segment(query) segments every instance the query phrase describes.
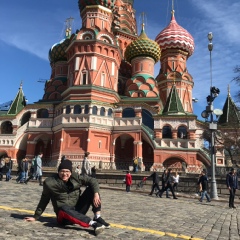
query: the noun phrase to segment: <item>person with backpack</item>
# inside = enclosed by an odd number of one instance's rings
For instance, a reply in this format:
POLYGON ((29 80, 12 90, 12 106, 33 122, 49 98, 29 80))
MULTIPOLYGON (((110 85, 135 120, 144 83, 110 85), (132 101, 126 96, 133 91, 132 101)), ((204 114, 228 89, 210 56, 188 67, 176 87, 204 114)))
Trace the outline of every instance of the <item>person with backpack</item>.
POLYGON ((211 202, 209 195, 207 194, 208 184, 208 178, 207 178, 205 170, 203 170, 202 169, 201 176, 198 181, 198 185, 201 185, 202 192, 201 193, 201 197, 199 200, 201 203, 206 195, 207 201, 207 202, 211 202))

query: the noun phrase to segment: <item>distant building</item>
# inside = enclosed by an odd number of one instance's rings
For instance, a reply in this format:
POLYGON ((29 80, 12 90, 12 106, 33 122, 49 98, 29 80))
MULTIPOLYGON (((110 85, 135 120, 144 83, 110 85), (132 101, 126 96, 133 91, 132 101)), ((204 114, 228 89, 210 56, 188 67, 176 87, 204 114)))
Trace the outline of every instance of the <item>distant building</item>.
MULTIPOLYGON (((76 165, 83 160, 84 152, 90 152, 89 159, 97 168, 111 169, 127 169, 132 163, 134 158, 138 157, 139 163, 147 170, 154 168, 160 170, 169 167, 188 172, 199 172, 203 167, 210 167, 209 153, 203 149, 203 142, 200 137, 206 124, 197 120, 197 116, 193 114, 193 79, 187 68, 187 61, 194 51, 194 40, 190 33, 178 24, 174 16, 173 9, 169 25, 159 33, 154 42, 145 35, 144 22, 139 36, 137 30, 133 0, 95 1, 79 0, 79 8, 82 21, 82 28, 75 33, 71 33, 71 25, 67 25, 65 38, 51 47, 49 54, 51 69, 50 79, 46 82, 42 100, 32 104, 27 104, 21 85, 16 97, 9 108, 0 107, 1 114, 0 119, 1 128, 0 141, 0 155, 7 155, 16 161, 26 155, 31 158, 43 150, 44 166, 57 166, 63 154, 76 165), (154 78, 154 65, 160 60, 161 69, 158 75, 154 78)), ((219 165, 224 166, 224 154, 220 153, 217 157, 219 165)))

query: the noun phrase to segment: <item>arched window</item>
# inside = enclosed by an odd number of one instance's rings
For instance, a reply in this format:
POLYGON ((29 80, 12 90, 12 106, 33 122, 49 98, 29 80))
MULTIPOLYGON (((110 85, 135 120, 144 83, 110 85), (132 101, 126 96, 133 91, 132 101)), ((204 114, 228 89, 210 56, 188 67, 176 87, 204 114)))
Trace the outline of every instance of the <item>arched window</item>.
POLYGON ((170 126, 164 126, 162 132, 162 138, 172 138, 172 131, 170 126))
POLYGON ((97 107, 95 106, 93 106, 92 110, 92 114, 95 115, 97 115, 97 107))
POLYGON ((130 108, 125 108, 122 113, 122 117, 125 118, 130 118, 135 117, 135 114, 134 109, 130 108))
POLYGON ((67 105, 66 108, 66 114, 70 114, 71 113, 71 109, 69 105, 67 105))
POLYGON ((12 124, 10 121, 6 121, 2 123, 1 126, 1 134, 12 134, 13 133, 13 129, 12 124))
POLYGON ((81 114, 82 112, 81 106, 79 105, 75 105, 74 108, 74 114, 81 114))
POLYGON ((88 72, 85 70, 84 69, 81 73, 81 84, 83 85, 87 85, 88 83, 88 72))
POLYGON ((39 109, 37 112, 37 118, 48 118, 49 116, 48 110, 46 109, 39 109))
POLYGON ((179 127, 178 128, 178 133, 177 134, 178 138, 185 139, 187 138, 187 128, 185 126, 181 126, 179 127))
POLYGON ((100 115, 103 116, 105 116, 105 108, 103 107, 101 107, 100 111, 100 115))
POLYGON ((25 112, 27 113, 24 113, 21 119, 21 121, 20 125, 22 126, 29 121, 30 117, 31 117, 31 113, 29 112, 25 112))
POLYGON ((108 116, 111 117, 112 117, 113 112, 112 109, 108 109, 108 116))

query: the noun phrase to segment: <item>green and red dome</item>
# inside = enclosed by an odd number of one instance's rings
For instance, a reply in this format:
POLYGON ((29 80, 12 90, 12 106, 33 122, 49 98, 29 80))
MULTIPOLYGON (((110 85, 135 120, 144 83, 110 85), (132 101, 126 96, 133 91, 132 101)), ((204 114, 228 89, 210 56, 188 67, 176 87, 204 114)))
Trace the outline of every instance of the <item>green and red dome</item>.
POLYGON ((100 5, 110 9, 113 9, 115 4, 115 1, 117 0, 79 0, 78 3, 80 11, 81 11, 87 6, 96 5, 100 5))

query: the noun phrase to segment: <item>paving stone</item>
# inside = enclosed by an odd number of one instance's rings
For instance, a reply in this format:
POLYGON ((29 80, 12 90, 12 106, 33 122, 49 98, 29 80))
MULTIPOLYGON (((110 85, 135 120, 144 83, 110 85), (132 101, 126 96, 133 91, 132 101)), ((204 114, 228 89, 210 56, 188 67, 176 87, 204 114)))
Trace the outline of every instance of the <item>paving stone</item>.
MULTIPOLYGON (((128 194, 120 189, 111 189, 105 186, 101 188, 102 206, 102 217, 113 225, 111 229, 107 229, 95 238, 92 228, 84 229, 76 225, 60 228, 56 223, 56 217, 43 216, 39 221, 31 223, 23 221, 25 216, 30 216, 34 211, 41 195, 42 187, 35 182, 31 182, 27 185, 21 184, 17 184, 13 181, 8 182, 2 181, 0 184, 0 223, 1 229, 0 236, 0 240, 14 240, 18 239, 25 240, 49 240, 55 239, 59 240, 92 239, 100 239, 117 240, 128 239, 139 240, 144 239, 148 240, 159 239, 167 240, 174 239, 187 239, 182 237, 185 236, 194 239, 224 240, 229 239, 240 239, 239 235, 240 219, 239 209, 229 209, 227 201, 212 201, 210 205, 206 203, 200 204, 195 198, 178 195, 180 199, 174 200, 175 199, 149 197, 147 191, 128 194)), ((44 213, 54 214, 50 203, 44 213)), ((93 218, 93 214, 90 210, 87 215, 93 218)))

